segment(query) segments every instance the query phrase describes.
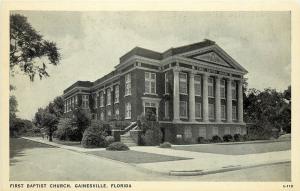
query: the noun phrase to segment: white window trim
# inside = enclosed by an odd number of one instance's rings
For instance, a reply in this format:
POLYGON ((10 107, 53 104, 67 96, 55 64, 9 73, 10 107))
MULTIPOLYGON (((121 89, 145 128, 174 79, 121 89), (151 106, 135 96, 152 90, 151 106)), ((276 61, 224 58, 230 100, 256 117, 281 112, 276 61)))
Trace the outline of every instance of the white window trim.
POLYGON ((195 96, 202 96, 201 93, 202 95, 201 82, 201 76, 197 75, 197 78, 198 76, 200 80, 196 80, 196 75, 194 79, 195 79, 194 82, 194 87, 195 91, 194 89, 195 93, 195 96), (196 88, 196 84, 200 84, 200 94, 197 94, 196 88))
POLYGON ((208 91, 208 97, 211 98, 215 98, 214 84, 214 80, 211 76, 210 78, 209 76, 207 85, 208 87, 207 86, 208 90, 207 88, 208 91), (212 88, 212 95, 213 93, 212 97, 210 94, 209 96, 209 89, 210 85, 212 88), (212 79, 212 82, 209 82, 209 79, 212 79))
POLYGON ((201 105, 200 110, 200 117, 196 116, 196 108, 195 109, 195 118, 198 119, 202 119, 202 103, 200 102, 195 102, 195 107, 198 105, 196 104, 200 104, 201 105))
POLYGON ((221 120, 226 120, 226 109, 226 105, 221 105, 221 120), (224 111, 224 117, 222 117, 222 107, 224 107, 225 108, 224 111))
POLYGON ((188 95, 188 82, 187 73, 181 72, 179 74, 179 94, 184 95, 188 95), (180 75, 182 75, 182 73, 185 77, 186 83, 185 81, 186 85, 186 92, 180 92, 181 88, 180 87, 180 78, 181 80, 180 75))
POLYGON ((131 91, 132 91, 131 88, 131 73, 126 73, 128 74, 125 74, 125 93, 124 97, 129 96, 130 96, 132 92, 131 91), (128 90, 126 89, 127 87, 130 91, 126 91, 128 90))
POLYGON ((115 94, 114 99, 114 103, 116 103, 114 104, 119 103, 119 89, 119 85, 116 85, 115 88, 114 94, 115 92, 114 96, 115 94), (118 91, 115 90, 117 90, 118 88, 118 91), (117 99, 116 100, 116 98, 117 98, 117 99))
MULTIPOLYGON (((167 90, 169 87, 169 80, 168 75, 169 75, 167 71, 165 74, 165 93, 163 94, 168 95, 171 93, 169 92, 167 92, 167 90)), ((170 90, 168 90, 168 91, 169 91, 170 90)))
POLYGON ((125 104, 125 119, 131 119, 131 110, 132 112, 131 104, 132 103, 128 102, 125 104), (128 110, 129 112, 128 107, 130 104, 130 116, 127 116, 128 110))
POLYGON ((146 87, 145 90, 144 95, 157 95, 156 91, 156 73, 150 72, 145 72, 145 88, 146 86, 146 81, 150 82, 149 83, 149 90, 150 92, 146 92, 146 87), (154 82, 154 92, 151 92, 151 91, 152 87, 151 82, 154 82), (148 74, 150 78, 148 79, 146 79, 146 74, 148 74), (155 79, 152 79, 152 74, 154 74, 155 78, 155 79))
MULTIPOLYGON (((179 104, 182 102, 186 103, 185 104, 185 109, 186 113, 185 111, 186 115, 184 116, 182 116, 180 110, 179 113, 180 118, 182 118, 187 119, 188 117, 187 104, 187 102, 185 101, 180 101, 179 104)), ((179 105, 179 110, 181 107, 181 105, 179 105)))

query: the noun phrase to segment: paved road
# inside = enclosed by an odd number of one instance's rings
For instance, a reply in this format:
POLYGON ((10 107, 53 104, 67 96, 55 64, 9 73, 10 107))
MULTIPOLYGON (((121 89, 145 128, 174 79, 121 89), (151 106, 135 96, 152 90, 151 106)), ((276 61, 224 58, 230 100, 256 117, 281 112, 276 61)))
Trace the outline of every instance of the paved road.
MULTIPOLYGON (((22 144, 17 147, 12 146, 11 151, 12 155, 10 169, 10 180, 58 180, 62 181, 71 180, 86 180, 95 181, 118 180, 136 180, 171 181, 169 180, 178 181, 190 180, 193 181, 197 180, 200 181, 290 181, 290 163, 260 167, 229 172, 202 176, 182 177, 176 177, 147 172, 126 164, 101 158, 96 156, 89 155, 59 148, 47 147, 35 147, 31 145, 22 144)), ((14 144, 14 140, 10 143, 14 144)))

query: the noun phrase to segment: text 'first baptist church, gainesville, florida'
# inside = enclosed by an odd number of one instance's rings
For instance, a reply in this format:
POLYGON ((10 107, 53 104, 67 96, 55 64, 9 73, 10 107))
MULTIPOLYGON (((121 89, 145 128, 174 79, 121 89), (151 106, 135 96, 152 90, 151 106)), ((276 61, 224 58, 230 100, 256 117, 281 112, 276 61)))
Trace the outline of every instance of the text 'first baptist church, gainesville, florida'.
POLYGON ((138 116, 150 110, 156 115, 163 133, 163 141, 176 142, 176 137, 180 136, 191 143, 196 142, 198 137, 210 138, 214 135, 222 136, 226 134, 246 134, 246 125, 243 120, 243 76, 248 72, 212 40, 205 40, 201 42, 184 46, 169 49, 162 53, 138 47, 136 47, 121 57, 119 64, 115 66, 115 70, 101 78, 93 82, 87 81, 78 81, 66 89, 63 96, 65 101, 65 114, 69 113, 73 107, 79 106, 90 111, 95 119, 104 121, 117 120, 135 122, 138 116))

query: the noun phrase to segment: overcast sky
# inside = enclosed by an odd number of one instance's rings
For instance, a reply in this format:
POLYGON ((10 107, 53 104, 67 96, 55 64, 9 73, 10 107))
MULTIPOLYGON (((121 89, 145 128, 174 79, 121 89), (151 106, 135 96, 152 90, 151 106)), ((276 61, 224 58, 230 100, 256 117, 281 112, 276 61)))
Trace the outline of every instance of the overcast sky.
POLYGON ((32 83, 27 76, 17 75, 11 78, 11 83, 17 87, 15 93, 18 103, 18 116, 23 118, 32 119, 38 108, 46 106, 55 97, 63 94, 63 90, 78 80, 88 80, 93 81, 112 71, 119 62, 121 56, 136 46, 163 52, 171 47, 181 46, 201 41, 206 38, 214 41, 245 68, 250 72, 246 75, 250 87, 262 90, 269 87, 282 91, 291 83, 290 32, 290 12, 285 12, 58 12, 18 11, 28 18, 29 23, 47 39, 56 42, 63 57, 57 67, 48 67, 49 78, 41 80, 37 79, 32 83))

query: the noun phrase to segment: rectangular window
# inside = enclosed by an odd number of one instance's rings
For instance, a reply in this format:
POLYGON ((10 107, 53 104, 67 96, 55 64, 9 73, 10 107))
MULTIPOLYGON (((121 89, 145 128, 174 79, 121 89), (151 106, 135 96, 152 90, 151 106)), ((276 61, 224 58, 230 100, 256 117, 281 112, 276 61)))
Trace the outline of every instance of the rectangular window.
POLYGON ((83 95, 82 98, 82 106, 85 110, 86 109, 89 107, 89 96, 87 95, 83 95))
POLYGON ((214 104, 209 104, 209 119, 214 120, 215 117, 214 104))
POLYGON ((115 96, 114 101, 115 103, 119 103, 119 85, 118 85, 116 86, 115 87, 115 96))
POLYGON ((169 119, 169 101, 165 101, 165 118, 168 119, 169 119))
POLYGON ((225 105, 221 105, 221 118, 222 120, 226 120, 226 106, 225 105))
POLYGON ((100 93, 100 107, 103 107, 104 105, 104 95, 102 90, 100 93))
POLYGON ((211 77, 209 77, 208 80, 208 97, 212 97, 213 99, 214 95, 214 79, 211 77))
POLYGON ((196 74, 194 80, 195 94, 197 96, 201 96, 201 76, 197 75, 196 74))
POLYGON ((100 118, 103 122, 104 120, 104 112, 102 111, 100 115, 100 118))
POLYGON ((226 99, 225 90, 225 80, 223 80, 225 79, 221 80, 220 87, 220 91, 221 99, 226 99))
POLYGON ((130 95, 131 95, 131 74, 129 73, 125 75, 125 96, 130 95))
POLYGON ((64 111, 66 114, 67 110, 67 105, 65 100, 64 102, 64 111))
POLYGON ((232 106, 232 120, 237 120, 237 115, 236 106, 232 106))
POLYGON ((131 104, 129 101, 127 104, 126 102, 125 111, 125 119, 131 119, 131 104))
POLYGON ((111 90, 109 87, 107 90, 107 100, 106 105, 111 105, 111 90))
POLYGON ((165 75, 165 94, 169 94, 169 93, 170 85, 169 87, 170 83, 169 85, 169 79, 168 72, 166 72, 165 75))
POLYGON ((200 102, 196 102, 195 105, 195 117, 197 118, 201 118, 202 116, 202 104, 200 102))
POLYGON ((156 75, 155 73, 145 72, 145 93, 152 94, 156 94, 156 75))
POLYGON ((180 73, 179 76, 179 90, 180 94, 187 94, 187 74, 185 73, 180 73))
POLYGON ((115 115, 116 119, 119 119, 119 108, 115 108, 115 115))
POLYGON ((94 107, 97 108, 98 106, 98 97, 96 92, 96 95, 94 97, 94 107))
POLYGON ((235 100, 237 99, 236 87, 236 83, 234 80, 232 83, 232 88, 231 86, 232 90, 232 99, 235 100))
POLYGON ((187 117, 187 102, 185 101, 180 101, 180 117, 187 117))
POLYGON ((218 135, 218 127, 213 127, 212 130, 212 135, 215 136, 213 135, 218 135))

